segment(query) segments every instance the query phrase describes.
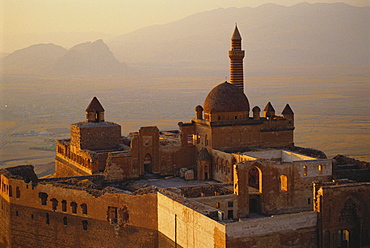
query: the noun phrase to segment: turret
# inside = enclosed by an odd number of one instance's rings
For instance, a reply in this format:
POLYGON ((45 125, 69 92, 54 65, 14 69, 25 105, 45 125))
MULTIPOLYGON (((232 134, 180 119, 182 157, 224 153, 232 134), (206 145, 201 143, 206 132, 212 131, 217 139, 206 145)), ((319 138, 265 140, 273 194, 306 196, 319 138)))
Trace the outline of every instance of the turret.
POLYGON ((230 83, 233 84, 238 87, 241 91, 242 92, 244 92, 244 88, 243 69, 243 62, 244 54, 245 56, 244 50, 241 49, 241 41, 242 39, 238 29, 236 25, 234 31, 234 32, 231 38, 232 46, 230 52, 229 50, 230 66, 230 83))
POLYGON ((264 110, 264 117, 269 118, 273 118, 275 115, 275 110, 270 102, 269 101, 264 110))
POLYGON ((252 109, 253 115, 253 119, 257 119, 256 120, 260 119, 260 111, 261 111, 259 107, 257 106, 256 106, 252 109))
POLYGON ((286 105, 283 111, 282 110, 283 117, 289 121, 289 124, 294 125, 294 113, 289 105, 290 104, 286 104, 286 105))
POLYGON ((198 107, 197 105, 195 109, 196 113, 196 119, 198 119, 202 120, 203 118, 203 107, 200 105, 198 105, 198 107))
POLYGON ((86 110, 86 122, 104 122, 104 109, 97 98, 95 97, 94 97, 88 106, 86 110))

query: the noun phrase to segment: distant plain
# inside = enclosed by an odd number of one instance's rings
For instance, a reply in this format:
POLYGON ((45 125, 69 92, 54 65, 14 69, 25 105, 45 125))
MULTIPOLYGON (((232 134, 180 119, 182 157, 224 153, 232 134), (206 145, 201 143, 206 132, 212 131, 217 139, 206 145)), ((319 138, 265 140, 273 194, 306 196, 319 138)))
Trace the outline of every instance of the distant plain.
MULTIPOLYGON (((0 167, 24 164, 32 164, 38 167, 53 161, 55 154, 54 147, 55 139, 69 138, 69 124, 84 121, 86 107, 94 96, 98 97, 105 109, 106 120, 120 123, 123 135, 137 131, 141 126, 156 125, 162 130, 177 129, 177 123, 190 121, 195 116, 194 107, 202 104, 209 91, 224 80, 218 76, 191 76, 187 77, 179 76, 156 77, 144 76, 128 76, 106 77, 79 76, 60 78, 14 75, 4 75, 2 84, 0 112, 1 122, 0 134, 1 138, 0 167)), ((337 68, 323 74, 316 71, 279 76, 263 75, 245 77, 245 92, 252 107, 258 105, 262 110, 269 100, 279 115, 286 103, 289 103, 295 113, 295 145, 323 150, 329 158, 339 154, 347 155, 360 160, 370 161, 370 104, 368 99, 370 86, 370 80, 365 68, 357 68, 355 75, 353 69, 337 68)))

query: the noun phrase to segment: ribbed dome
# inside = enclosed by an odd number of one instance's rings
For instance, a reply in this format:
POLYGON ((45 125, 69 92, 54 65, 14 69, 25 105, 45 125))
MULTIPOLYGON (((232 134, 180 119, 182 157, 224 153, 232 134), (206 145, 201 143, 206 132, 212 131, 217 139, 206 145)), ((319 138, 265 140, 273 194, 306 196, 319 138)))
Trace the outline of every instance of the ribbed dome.
POLYGON ((245 111, 249 112, 250 108, 249 106, 249 102, 245 94, 237 87, 227 82, 224 82, 212 89, 206 98, 204 104, 204 112, 207 113, 214 112, 212 113, 221 112, 240 112, 245 111))

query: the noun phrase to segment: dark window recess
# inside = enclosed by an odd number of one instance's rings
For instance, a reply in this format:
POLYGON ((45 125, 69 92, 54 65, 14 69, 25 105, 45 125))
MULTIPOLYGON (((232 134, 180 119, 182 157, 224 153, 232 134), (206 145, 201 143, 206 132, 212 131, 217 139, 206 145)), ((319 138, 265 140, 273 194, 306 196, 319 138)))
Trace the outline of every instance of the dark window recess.
POLYGON ((118 217, 117 211, 117 207, 114 207, 108 206, 108 210, 107 217, 109 218, 107 218, 110 224, 114 224, 117 223, 118 217))
POLYGON ((46 213, 46 224, 50 224, 50 218, 48 213, 46 213))
POLYGON ((55 211, 57 210, 58 202, 59 201, 54 198, 53 197, 50 201, 52 202, 52 210, 55 211))
POLYGON ((83 230, 87 230, 88 228, 88 221, 87 220, 83 220, 82 223, 83 226, 83 230))
POLYGON ((63 217, 63 221, 64 225, 67 225, 68 224, 68 220, 67 217, 63 217))
POLYGON ((233 201, 229 201, 228 203, 228 207, 233 207, 233 201))
POLYGON ((77 214, 77 203, 75 202, 71 202, 70 206, 72 207, 72 213, 77 214))
POLYGON ((16 188, 16 198, 20 198, 20 190, 18 186, 16 188))
POLYGON ((19 214, 17 210, 15 213, 16 216, 19 216, 19 214))
POLYGON ((62 200, 61 204, 62 202, 62 211, 65 212, 67 211, 67 204, 66 200, 62 200))
POLYGON ((81 203, 82 213, 83 214, 87 215, 87 204, 83 203, 82 205, 81 203))
POLYGON ((228 219, 233 219, 233 210, 228 210, 228 219))
POLYGON ((13 193, 12 192, 12 187, 10 184, 8 190, 9 188, 9 197, 12 197, 13 193))
POLYGON ((42 192, 39 193, 39 197, 41 200, 41 204, 43 205, 47 205, 47 201, 48 195, 49 194, 42 192))

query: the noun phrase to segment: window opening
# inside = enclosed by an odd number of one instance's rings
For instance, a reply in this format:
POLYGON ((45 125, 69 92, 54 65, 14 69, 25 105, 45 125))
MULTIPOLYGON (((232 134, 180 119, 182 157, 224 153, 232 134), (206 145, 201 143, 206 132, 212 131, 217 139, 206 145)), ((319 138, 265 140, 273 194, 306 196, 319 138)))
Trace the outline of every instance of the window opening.
POLYGON ((304 166, 303 169, 303 175, 306 176, 307 176, 307 166, 304 166))
POLYGON ((233 219, 233 210, 228 210, 228 219, 233 219))
POLYGON ((68 220, 67 217, 63 217, 63 221, 64 225, 67 225, 68 224, 68 220))
POLYGON ((58 202, 58 200, 54 198, 53 197, 50 201, 52 202, 52 210, 55 211, 57 210, 58 202))
POLYGON ((66 200, 62 200, 61 204, 62 202, 62 211, 65 212, 67 211, 67 204, 66 200))
POLYGON ((83 230, 87 230, 88 226, 88 221, 87 220, 83 220, 82 223, 83 226, 83 230))
POLYGON ((281 175, 280 178, 280 190, 283 191, 288 191, 288 179, 286 175, 281 175))
POLYGON ((318 173, 321 174, 322 174, 323 167, 320 163, 320 165, 318 165, 318 173))
POLYGON ((108 220, 110 224, 114 224, 117 223, 117 207, 113 207, 109 206, 108 209, 108 220))
POLYGON ((16 198, 20 198, 20 190, 18 186, 16 188, 16 198))
POLYGON ((72 207, 72 213, 77 214, 77 203, 75 202, 71 202, 70 206, 72 207))
POLYGON ((83 214, 87 215, 87 204, 83 203, 82 205, 81 203, 82 213, 83 214))
POLYGON ((41 200, 41 204, 43 205, 47 205, 47 201, 48 195, 49 194, 42 192, 39 193, 39 197, 41 200))

